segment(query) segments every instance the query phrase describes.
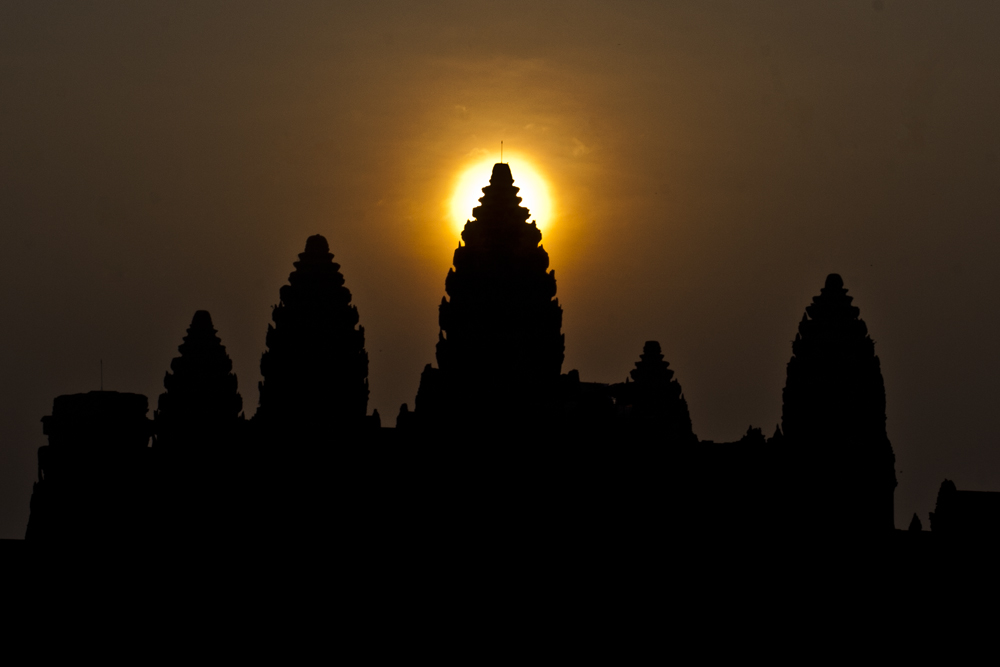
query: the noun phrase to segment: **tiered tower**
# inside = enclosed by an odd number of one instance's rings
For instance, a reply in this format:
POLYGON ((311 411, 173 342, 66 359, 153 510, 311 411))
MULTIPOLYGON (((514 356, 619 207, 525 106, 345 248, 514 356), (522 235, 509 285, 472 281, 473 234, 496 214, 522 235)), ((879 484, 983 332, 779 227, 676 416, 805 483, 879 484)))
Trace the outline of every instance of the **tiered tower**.
POLYGON ((358 309, 351 304, 352 296, 323 235, 310 236, 289 278, 289 284, 280 288, 280 302, 272 311, 273 326, 269 325, 266 339, 267 349, 261 360, 260 404, 255 420, 271 438, 277 433, 294 434, 324 441, 360 428, 366 416, 368 396, 368 356, 365 349, 364 328, 360 327, 358 309))
POLYGON ((243 403, 230 359, 214 327, 209 312, 196 311, 179 350, 180 356, 173 359, 164 379, 165 392, 160 395, 155 420, 157 437, 155 450, 158 476, 157 510, 163 534, 172 539, 186 539, 204 542, 222 540, 235 529, 241 493, 237 486, 244 464, 242 437, 245 433, 241 412, 243 403))
POLYGON ((561 332, 562 310, 555 298, 556 286, 554 271, 548 271, 549 256, 540 243, 542 234, 534 222, 527 222, 531 212, 523 207, 508 164, 500 163, 493 166, 490 182, 466 226, 445 283, 446 297, 442 299, 439 314, 440 333, 436 353, 439 369, 426 367, 417 399, 417 411, 430 418, 441 417, 462 421, 488 415, 514 417, 544 410, 560 374, 564 353, 564 338, 561 332))
POLYGON ((687 403, 680 386, 662 353, 660 344, 656 341, 647 341, 636 367, 630 373, 632 382, 620 386, 621 395, 618 400, 631 408, 628 418, 634 435, 644 441, 672 445, 697 445, 697 438, 693 432, 687 403))
POLYGON ((874 354, 874 343, 839 275, 830 274, 821 292, 806 309, 793 345, 793 356, 788 363, 786 385, 783 392, 782 432, 794 464, 795 486, 804 497, 802 506, 807 515, 801 518, 810 524, 834 525, 845 531, 866 533, 892 531, 893 527, 893 495, 896 484, 893 451, 886 432, 885 391, 878 357, 874 354))
POLYGON ((232 363, 213 325, 210 314, 205 310, 196 311, 179 350, 180 356, 173 359, 164 379, 165 394, 160 394, 156 416, 158 447, 174 449, 187 449, 200 446, 217 444, 232 437, 239 421, 243 403, 239 393, 237 377, 232 371, 232 363))

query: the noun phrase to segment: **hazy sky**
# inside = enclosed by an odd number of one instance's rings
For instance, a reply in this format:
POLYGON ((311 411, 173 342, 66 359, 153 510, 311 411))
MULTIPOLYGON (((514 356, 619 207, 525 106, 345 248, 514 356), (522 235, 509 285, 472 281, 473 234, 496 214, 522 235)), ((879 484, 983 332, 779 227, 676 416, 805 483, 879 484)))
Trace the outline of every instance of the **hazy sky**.
POLYGON ((194 310, 209 309, 235 366, 248 416, 256 409, 259 362, 272 306, 309 234, 326 235, 360 311, 370 357, 371 402, 390 426, 402 402, 412 404, 423 365, 434 360, 438 305, 458 236, 447 212, 453 184, 465 165, 494 154, 503 139, 516 180, 520 155, 547 177, 555 205, 552 220, 540 220, 565 313, 566 364, 590 381, 622 381, 648 339, 659 339, 689 402, 695 431, 702 439, 735 440, 752 424, 770 434, 780 420, 781 392, 796 326, 829 272, 841 273, 875 340, 886 383, 889 434, 897 459, 896 523, 905 528, 913 511, 925 521, 943 477, 969 489, 1000 491, 1000 350, 1000 270, 997 265, 1000 207, 1000 5, 989 2, 906 1, 776 2, 414 2, 56 2, 7 0, 0 5, 0 470, 0 537, 23 537, 44 416, 56 395, 97 389, 102 358, 107 389, 146 393, 152 409, 194 310))

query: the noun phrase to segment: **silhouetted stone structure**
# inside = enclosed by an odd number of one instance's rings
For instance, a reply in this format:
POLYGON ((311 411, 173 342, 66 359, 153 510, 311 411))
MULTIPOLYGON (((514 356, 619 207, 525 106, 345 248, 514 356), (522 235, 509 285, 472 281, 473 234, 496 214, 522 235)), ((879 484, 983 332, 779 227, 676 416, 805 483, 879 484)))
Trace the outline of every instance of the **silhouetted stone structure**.
POLYGON ((561 548, 575 556, 598 549, 663 556, 728 539, 739 545, 762 539, 787 545, 837 536, 926 548, 934 536, 1000 535, 1000 494, 959 491, 945 479, 927 533, 915 514, 908 531, 893 531, 894 456, 886 431, 884 383, 872 340, 839 275, 831 274, 799 324, 783 394, 782 424, 770 439, 752 425, 738 441, 698 441, 684 394, 657 341, 648 341, 624 383, 584 382, 576 369, 561 375, 564 345, 555 279, 535 223, 530 224, 507 164, 497 164, 457 248, 439 313, 438 368, 424 368, 413 412, 401 405, 395 429, 383 427, 377 411, 366 417, 368 359, 357 309, 323 236, 310 236, 273 311, 261 364, 260 405, 252 421, 245 421, 233 366, 207 312, 197 311, 166 377, 154 423, 146 418, 146 397, 105 391, 58 397, 43 424, 50 444, 41 448, 27 536, 32 543, 143 541, 153 536, 166 543, 237 547, 266 561, 282 553, 313 575, 339 564, 348 550, 363 568, 435 549, 465 555, 561 548))
POLYGON ((930 528, 935 534, 954 539, 989 541, 1000 541, 1000 493, 962 490, 958 490, 953 481, 945 479, 939 489, 935 511, 930 514, 930 528))
POLYGON ((89 393, 59 396, 54 401, 52 414, 41 419, 50 444, 40 448, 38 454, 38 480, 34 486, 26 538, 33 541, 78 543, 135 541, 145 539, 157 528, 151 506, 153 485, 151 466, 152 451, 148 446, 154 424, 147 418, 148 402, 144 395, 106 391, 94 391, 89 393))
POLYGON ((642 444, 661 444, 673 446, 694 446, 698 441, 693 432, 687 403, 683 396, 680 384, 673 379, 674 373, 665 359, 658 341, 647 341, 636 367, 630 372, 631 382, 617 385, 615 393, 618 405, 622 408, 623 416, 627 421, 630 434, 642 444))
POLYGON ((266 342, 268 348, 261 360, 260 404, 255 419, 268 433, 301 434, 319 444, 331 444, 336 437, 360 429, 364 424, 369 393, 367 380, 368 358, 364 345, 364 328, 358 326, 359 318, 357 308, 351 304, 352 297, 325 238, 319 234, 309 238, 289 278, 289 284, 280 289, 280 303, 272 311, 273 326, 268 327, 266 342))
POLYGON ((893 527, 893 495, 896 484, 894 455, 886 431, 885 394, 879 359, 874 352, 874 344, 839 275, 831 273, 820 293, 806 309, 793 344, 793 356, 788 363, 786 384, 783 392, 782 431, 804 515, 800 520, 815 525, 835 525, 844 530, 866 533, 891 531, 893 527))
POLYGON ((351 472, 358 477, 358 465, 353 462, 367 426, 377 430, 377 419, 366 419, 368 395, 368 358, 357 308, 351 304, 352 296, 324 237, 318 234, 309 237, 272 313, 273 325, 267 328, 267 350, 261 357, 260 405, 252 421, 254 442, 246 483, 255 489, 249 510, 255 532, 315 543, 329 540, 332 524, 345 518, 339 512, 351 472))
POLYGON ((416 414, 439 427, 447 423, 475 421, 491 429, 516 421, 537 418, 552 411, 564 353, 564 339, 561 331, 562 311, 556 299, 556 281, 535 222, 528 224, 529 210, 521 206, 509 165, 501 163, 494 165, 489 185, 483 188, 484 194, 462 233, 465 246, 460 243, 444 284, 448 296, 442 299, 439 312, 440 333, 437 349, 438 368, 425 367, 416 401, 416 414))
POLYGON ((173 535, 196 535, 198 540, 210 540, 233 528, 238 491, 234 484, 245 464, 241 441, 245 438, 242 402, 232 364, 207 312, 201 309, 195 313, 183 342, 179 347, 180 356, 173 359, 164 379, 165 392, 159 396, 159 408, 155 414, 157 463, 160 476, 159 497, 159 517, 165 533, 173 535))
POLYGON ((236 434, 243 405, 238 389, 237 377, 232 371, 232 363, 214 328, 210 314, 201 309, 195 313, 183 342, 179 347, 180 356, 173 359, 164 379, 165 392, 160 395, 156 414, 157 432, 157 445, 167 449, 202 449, 207 446, 218 446, 231 440, 236 434))

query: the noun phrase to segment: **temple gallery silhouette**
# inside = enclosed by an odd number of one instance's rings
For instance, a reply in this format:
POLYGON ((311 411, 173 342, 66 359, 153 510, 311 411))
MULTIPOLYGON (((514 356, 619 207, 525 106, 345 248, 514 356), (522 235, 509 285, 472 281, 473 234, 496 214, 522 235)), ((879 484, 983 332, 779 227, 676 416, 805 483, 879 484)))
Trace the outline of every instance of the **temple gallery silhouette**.
POLYGON ((907 532, 894 529, 895 458, 886 429, 885 390, 875 345, 839 274, 830 274, 799 322, 787 368, 781 423, 770 438, 753 426, 736 442, 700 441, 693 431, 686 400, 659 341, 636 342, 636 363, 623 383, 586 382, 577 370, 563 372, 564 338, 555 274, 507 164, 499 163, 466 225, 446 278, 435 364, 425 365, 412 407, 401 405, 395 427, 383 426, 377 410, 368 415, 368 358, 358 310, 324 236, 309 236, 274 309, 260 366, 259 405, 251 418, 246 418, 233 365, 207 311, 195 312, 150 420, 146 396, 106 391, 59 396, 42 422, 49 444, 40 448, 26 539, 37 544, 175 540, 223 546, 270 535, 284 544, 349 540, 355 544, 423 544, 440 541, 495 545, 501 540, 553 545, 612 535, 620 542, 654 540, 665 531, 683 535, 734 534, 792 538, 827 533, 916 544, 939 539, 990 538, 1000 533, 1000 494, 962 491, 944 481, 928 533, 915 514, 907 532))

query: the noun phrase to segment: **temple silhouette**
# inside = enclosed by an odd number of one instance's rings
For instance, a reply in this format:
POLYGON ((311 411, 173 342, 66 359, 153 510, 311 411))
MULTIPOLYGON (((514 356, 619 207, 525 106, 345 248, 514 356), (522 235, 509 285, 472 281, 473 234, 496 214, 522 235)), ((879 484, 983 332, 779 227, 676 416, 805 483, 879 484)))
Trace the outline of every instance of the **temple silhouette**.
POLYGON ((499 548, 498 544, 617 544, 643 547, 670 533, 696 540, 718 535, 794 540, 827 535, 921 546, 930 540, 991 539, 1000 534, 1000 494, 958 490, 952 481, 943 482, 927 532, 916 514, 906 531, 894 527, 895 456, 886 430, 885 389, 874 343, 840 276, 832 273, 802 314, 788 362, 781 421, 769 438, 758 426, 728 444, 698 440, 681 386, 667 360, 670 343, 635 341, 635 364, 622 383, 586 382, 578 370, 563 371, 564 337, 556 282, 540 232, 521 202, 509 164, 499 163, 466 225, 445 278, 435 362, 423 368, 412 406, 401 405, 395 427, 383 426, 377 411, 368 414, 368 359, 360 314, 324 236, 309 236, 274 307, 260 364, 259 406, 247 419, 233 365, 207 311, 195 311, 151 418, 146 396, 108 391, 59 396, 41 423, 49 444, 40 448, 26 540, 39 545, 174 541, 219 546, 267 539, 286 545, 348 542, 379 553, 445 541, 467 550, 499 548))

